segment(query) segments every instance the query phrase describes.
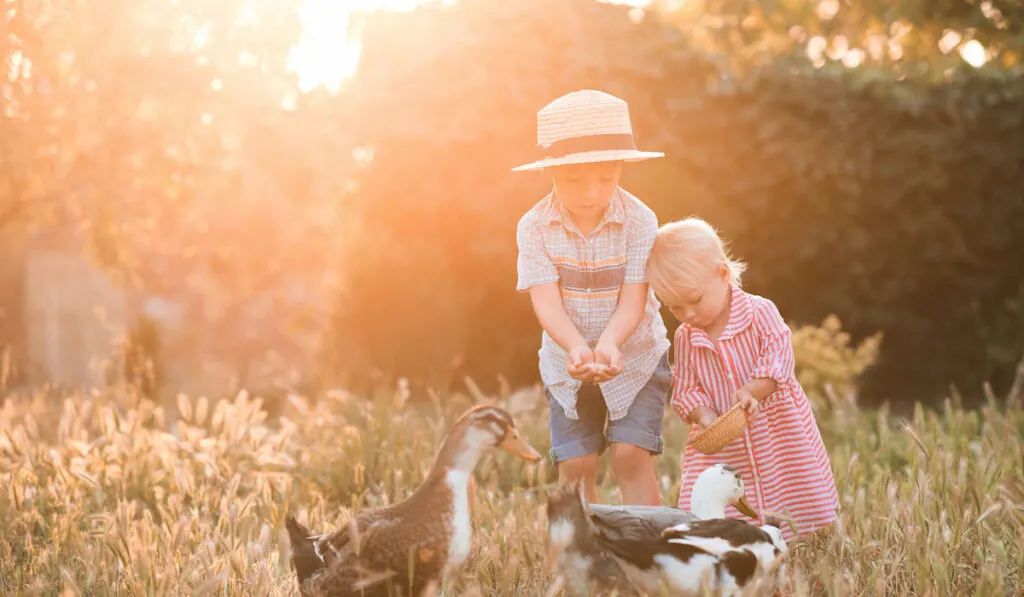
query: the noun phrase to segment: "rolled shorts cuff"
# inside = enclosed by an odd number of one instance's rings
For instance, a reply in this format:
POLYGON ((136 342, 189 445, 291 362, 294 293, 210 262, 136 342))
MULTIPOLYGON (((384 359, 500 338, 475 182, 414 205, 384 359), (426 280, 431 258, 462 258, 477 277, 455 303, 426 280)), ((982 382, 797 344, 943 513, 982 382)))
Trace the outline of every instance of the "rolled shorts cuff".
POLYGON ((658 455, 663 454, 663 438, 659 435, 654 435, 635 428, 624 428, 609 426, 606 433, 608 442, 613 443, 627 443, 647 450, 653 454, 658 455))
POLYGON ((602 454, 607 447, 607 442, 603 434, 599 433, 579 438, 575 438, 564 441, 559 444, 552 447, 549 452, 549 456, 553 464, 570 459, 582 457, 592 453, 602 454))

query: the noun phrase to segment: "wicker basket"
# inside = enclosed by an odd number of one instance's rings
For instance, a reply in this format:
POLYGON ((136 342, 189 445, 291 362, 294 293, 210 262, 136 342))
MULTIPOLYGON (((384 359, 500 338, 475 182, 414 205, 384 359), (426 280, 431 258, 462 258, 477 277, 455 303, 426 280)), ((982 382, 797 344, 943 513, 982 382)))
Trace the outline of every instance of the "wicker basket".
POLYGON ((714 454, 722 448, 742 435, 748 423, 747 414, 742 408, 740 404, 736 404, 686 443, 700 452, 706 455, 714 454))

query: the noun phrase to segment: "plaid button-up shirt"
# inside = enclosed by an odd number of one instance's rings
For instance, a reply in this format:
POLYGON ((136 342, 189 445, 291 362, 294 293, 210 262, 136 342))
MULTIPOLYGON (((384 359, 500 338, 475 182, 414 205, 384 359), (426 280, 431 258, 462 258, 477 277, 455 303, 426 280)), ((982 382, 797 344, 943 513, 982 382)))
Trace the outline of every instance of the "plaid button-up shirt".
MULTIPOLYGON (((559 281, 565 311, 590 346, 595 346, 615 311, 623 283, 647 283, 646 263, 658 228, 657 217, 652 210, 622 188, 618 188, 600 223, 589 235, 583 236, 555 194, 549 194, 522 217, 517 225, 518 263, 517 291, 523 292, 536 285, 559 281)), ((636 330, 620 347, 624 362, 623 371, 611 380, 599 383, 611 420, 624 417, 640 389, 647 383, 670 344, 655 294, 649 289, 644 314, 636 330)), ((568 353, 544 331, 538 360, 541 378, 568 418, 577 419, 576 394, 582 383, 572 378, 567 371, 568 353)))

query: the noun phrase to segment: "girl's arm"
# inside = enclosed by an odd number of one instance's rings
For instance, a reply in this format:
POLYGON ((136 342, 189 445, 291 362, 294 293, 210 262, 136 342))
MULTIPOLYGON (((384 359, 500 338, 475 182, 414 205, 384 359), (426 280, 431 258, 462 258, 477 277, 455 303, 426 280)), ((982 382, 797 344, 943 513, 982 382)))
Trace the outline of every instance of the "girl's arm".
POLYGON ((777 390, 778 384, 775 379, 768 377, 759 377, 750 380, 740 389, 748 392, 759 402, 763 401, 777 390))
POLYGON ((763 347, 749 381, 740 389, 745 389, 760 402, 769 398, 780 388, 793 381, 795 376, 794 355, 791 339, 791 330, 786 324, 775 304, 771 300, 764 299, 755 309, 754 324, 764 336, 763 347))
POLYGON ((772 378, 756 378, 751 380, 736 390, 731 397, 732 405, 741 404, 743 409, 747 412, 748 417, 752 418, 756 415, 761 403, 776 391, 777 384, 772 378))
POLYGON ((697 378, 690 361, 692 350, 689 343, 688 332, 682 325, 677 329, 675 337, 675 360, 673 366, 674 387, 670 403, 673 409, 680 418, 688 423, 705 426, 715 419, 718 415, 714 408, 710 397, 703 388, 697 378))

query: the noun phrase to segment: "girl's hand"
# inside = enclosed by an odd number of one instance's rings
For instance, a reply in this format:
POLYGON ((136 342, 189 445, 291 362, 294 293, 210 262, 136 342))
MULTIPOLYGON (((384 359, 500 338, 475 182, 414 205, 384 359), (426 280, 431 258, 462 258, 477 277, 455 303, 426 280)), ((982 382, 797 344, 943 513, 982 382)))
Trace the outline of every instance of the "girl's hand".
POLYGON ((731 399, 733 405, 740 404, 747 414, 748 420, 754 418, 759 409, 759 402, 755 396, 748 390, 744 387, 740 387, 733 395, 731 399))
POLYGON ((714 409, 706 406, 700 406, 693 410, 690 417, 699 430, 703 430, 715 421, 719 415, 714 409))

